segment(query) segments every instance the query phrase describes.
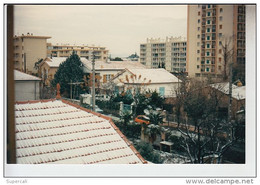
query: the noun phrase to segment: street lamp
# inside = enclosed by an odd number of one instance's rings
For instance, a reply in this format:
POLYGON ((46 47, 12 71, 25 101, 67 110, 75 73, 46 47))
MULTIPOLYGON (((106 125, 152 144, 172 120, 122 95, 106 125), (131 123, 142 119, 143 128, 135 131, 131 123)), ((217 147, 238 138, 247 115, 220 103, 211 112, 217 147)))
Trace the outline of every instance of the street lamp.
POLYGON ((95 111, 95 59, 94 50, 92 53, 93 57, 92 62, 92 110, 95 111))

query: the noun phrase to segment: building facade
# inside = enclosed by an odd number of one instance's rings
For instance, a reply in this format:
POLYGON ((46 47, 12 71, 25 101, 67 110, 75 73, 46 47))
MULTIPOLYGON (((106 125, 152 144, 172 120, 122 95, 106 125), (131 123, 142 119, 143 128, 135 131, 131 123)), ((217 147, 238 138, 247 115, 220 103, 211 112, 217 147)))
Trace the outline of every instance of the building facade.
POLYGON ((176 73, 181 72, 186 72, 186 39, 181 37, 169 37, 171 38, 166 37, 166 40, 158 38, 159 39, 147 39, 147 42, 145 43, 140 44, 140 62, 150 68, 161 68, 164 66, 167 71, 176 73))
POLYGON ((39 100, 40 98, 40 85, 41 79, 37 77, 27 74, 17 70, 14 70, 15 91, 15 101, 22 101, 35 100, 39 100))
POLYGON ((245 64, 245 5, 204 5, 188 5, 187 40, 187 72, 190 77, 205 77, 209 76, 214 77, 222 77, 224 73, 228 73, 228 63, 232 61, 235 63, 245 64), (229 53, 228 59, 225 59, 225 54, 229 53), (233 57, 231 57, 230 53, 233 53, 233 57))
POLYGON ((68 57, 72 54, 73 50, 79 57, 83 57, 89 60, 91 60, 92 59, 93 51, 95 55, 95 59, 103 61, 106 61, 108 58, 108 52, 109 52, 105 47, 91 46, 87 46, 81 45, 83 46, 76 45, 78 46, 72 45, 53 45, 50 43, 48 43, 48 57, 68 57))
POLYGON ((128 68, 123 71, 119 73, 113 78, 112 77, 111 82, 115 83, 115 87, 116 91, 121 92, 126 92, 129 90, 133 91, 133 92, 138 89, 143 93, 150 90, 150 91, 154 91, 158 92, 160 96, 167 97, 175 97, 175 93, 179 86, 180 86, 181 80, 180 80, 175 76, 166 70, 161 68, 162 69, 134 69, 128 68))
POLYGON ((37 71, 34 67, 35 61, 36 63, 39 59, 43 59, 46 58, 47 54, 47 39, 49 39, 52 37, 44 36, 35 36, 31 33, 27 33, 27 35, 22 34, 21 36, 14 36, 14 68, 18 70, 23 71, 27 73, 37 73, 37 71))

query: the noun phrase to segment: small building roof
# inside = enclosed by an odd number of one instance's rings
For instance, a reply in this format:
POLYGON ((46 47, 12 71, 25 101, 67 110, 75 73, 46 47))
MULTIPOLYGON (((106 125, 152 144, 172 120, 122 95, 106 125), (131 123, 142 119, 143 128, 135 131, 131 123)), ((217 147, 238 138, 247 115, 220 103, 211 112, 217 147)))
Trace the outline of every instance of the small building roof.
MULTIPOLYGON (((124 70, 126 68, 143 69, 147 68, 148 67, 144 65, 139 62, 133 61, 111 61, 107 62, 103 61, 95 61, 95 69, 98 70, 124 70)), ((89 69, 92 69, 92 61, 87 60, 87 59, 84 58, 81 60, 84 66, 89 69)))
MULTIPOLYGON (((151 83, 177 83, 182 81, 180 80, 178 80, 178 78, 166 70, 162 68, 154 69, 137 69, 130 68, 126 69, 131 73, 135 75, 140 76, 140 74, 143 80, 144 78, 148 81, 147 82, 151 80, 150 84, 151 83)), ((133 82, 128 82, 131 83, 133 82)), ((134 81, 133 83, 135 83, 134 81)))
POLYGON ((46 58, 42 63, 43 65, 43 63, 47 63, 50 67, 58 68, 60 64, 66 60, 68 58, 66 57, 54 57, 50 58, 46 58))
POLYGON ((114 124, 111 119, 102 115, 63 100, 54 100, 49 100, 22 102, 16 102, 15 107, 16 141, 16 147, 17 163, 20 164, 81 164, 101 164, 105 163, 112 164, 141 164, 146 162, 132 145, 114 124))
POLYGON ((27 74, 23 72, 16 70, 14 70, 14 80, 17 81, 40 81, 41 79, 32 75, 27 74))
MULTIPOLYGON (((238 100, 241 100, 246 98, 246 87, 244 86, 237 86, 233 84, 232 85, 232 97, 238 100)), ((228 95, 229 93, 229 83, 227 82, 222 82, 224 83, 219 83, 211 84, 210 86, 228 95)))

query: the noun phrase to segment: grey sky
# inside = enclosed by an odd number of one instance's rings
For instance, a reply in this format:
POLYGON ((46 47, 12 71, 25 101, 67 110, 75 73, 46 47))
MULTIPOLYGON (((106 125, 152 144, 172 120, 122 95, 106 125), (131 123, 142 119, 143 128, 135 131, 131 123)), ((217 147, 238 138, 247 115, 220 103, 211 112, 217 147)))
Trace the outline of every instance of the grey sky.
POLYGON ((146 42, 146 38, 164 38, 167 36, 181 36, 186 37, 186 30, 187 22, 186 18, 187 14, 187 7, 184 5, 114 5, 46 5, 35 5, 31 6, 26 5, 15 6, 15 13, 14 17, 15 21, 15 28, 14 33, 18 35, 29 32, 35 35, 52 36, 48 41, 54 44, 59 43, 94 45, 98 46, 98 45, 107 47, 109 50, 112 57, 119 56, 128 56, 136 51, 139 55, 139 49, 140 43, 146 42))

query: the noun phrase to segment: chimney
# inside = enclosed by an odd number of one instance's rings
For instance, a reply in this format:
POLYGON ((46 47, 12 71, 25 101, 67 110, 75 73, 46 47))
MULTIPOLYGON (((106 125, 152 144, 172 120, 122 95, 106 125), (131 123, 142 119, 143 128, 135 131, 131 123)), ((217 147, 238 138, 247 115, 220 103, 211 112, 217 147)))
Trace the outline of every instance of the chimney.
POLYGON ((57 83, 56 88, 57 88, 57 92, 56 99, 61 99, 60 92, 60 85, 61 84, 57 83))

